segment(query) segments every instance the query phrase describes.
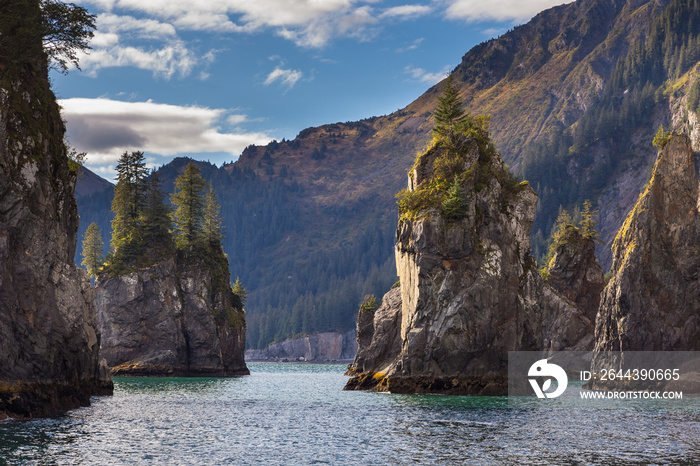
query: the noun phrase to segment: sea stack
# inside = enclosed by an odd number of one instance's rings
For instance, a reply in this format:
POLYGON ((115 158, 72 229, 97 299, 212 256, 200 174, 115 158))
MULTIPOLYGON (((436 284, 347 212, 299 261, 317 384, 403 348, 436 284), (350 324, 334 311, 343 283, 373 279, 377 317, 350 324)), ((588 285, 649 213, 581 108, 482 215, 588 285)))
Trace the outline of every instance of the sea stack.
POLYGON ((437 142, 419 157, 409 176, 408 190, 401 195, 400 206, 401 216, 397 230, 395 252, 400 285, 388 293, 372 316, 361 314, 358 323, 359 352, 348 373, 354 376, 345 389, 368 389, 401 393, 432 393, 493 395, 506 393, 508 351, 542 349, 542 281, 531 253, 529 236, 537 197, 527 183, 518 183, 491 144, 484 124, 473 122, 472 131, 437 142))
POLYGON ((229 286, 228 261, 221 250, 220 254, 203 259, 185 258, 182 253, 151 266, 115 276, 101 275, 96 284, 96 304, 100 328, 103 333, 102 352, 114 375, 173 376, 228 376, 249 374, 244 359, 246 325, 242 303, 229 286))
POLYGON ((612 276, 603 293, 596 322, 595 347, 596 351, 700 351, 700 215, 698 211, 698 180, 690 138, 686 135, 673 135, 660 151, 650 180, 615 238, 612 249, 613 260, 612 276))
POLYGON ((601 293, 605 285, 605 279, 602 269, 595 256, 595 242, 593 234, 587 235, 579 228, 571 226, 563 232, 563 236, 547 269, 547 278, 544 283, 543 290, 545 312, 542 338, 544 351, 589 351, 593 349, 596 316, 600 301, 601 293))
POLYGON ((18 0, 3 6, 0 34, 0 185, 0 419, 8 416, 20 418, 55 415, 69 409, 89 405, 91 395, 112 393, 112 383, 105 367, 99 364, 100 337, 93 305, 94 294, 85 272, 77 268, 73 260, 79 219, 74 196, 77 166, 69 163, 64 142, 65 130, 54 95, 49 88, 47 57, 42 48, 41 15, 38 0, 18 0))

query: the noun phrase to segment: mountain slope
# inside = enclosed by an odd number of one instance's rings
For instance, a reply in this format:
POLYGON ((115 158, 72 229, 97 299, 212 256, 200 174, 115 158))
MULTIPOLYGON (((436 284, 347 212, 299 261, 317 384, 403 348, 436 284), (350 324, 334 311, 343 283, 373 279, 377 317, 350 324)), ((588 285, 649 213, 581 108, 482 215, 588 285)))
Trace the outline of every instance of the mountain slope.
MULTIPOLYGON (((544 254, 548 235, 560 208, 572 208, 588 197, 600 211, 600 228, 605 243, 596 251, 605 270, 610 264, 609 244, 647 179, 655 151, 650 142, 659 125, 688 128, 697 141, 695 111, 700 95, 693 68, 700 56, 697 0, 581 0, 542 12, 527 24, 471 49, 452 73, 471 114, 491 114, 491 133, 497 149, 522 178, 529 180, 540 197, 533 232, 533 249, 536 255, 544 254), (697 98, 686 104, 695 85, 697 98)), ((250 292, 247 306, 248 342, 255 347, 300 333, 351 329, 357 304, 365 293, 382 294, 396 280, 392 254, 396 216, 394 194, 405 185, 405 173, 431 140, 432 115, 443 84, 437 84, 404 109, 385 116, 306 129, 293 140, 248 147, 237 162, 219 168, 211 166, 202 173, 212 181, 220 196, 227 225, 224 246, 230 258, 232 276, 240 276, 250 292)), ((185 163, 177 160, 160 170, 171 181, 185 163)))

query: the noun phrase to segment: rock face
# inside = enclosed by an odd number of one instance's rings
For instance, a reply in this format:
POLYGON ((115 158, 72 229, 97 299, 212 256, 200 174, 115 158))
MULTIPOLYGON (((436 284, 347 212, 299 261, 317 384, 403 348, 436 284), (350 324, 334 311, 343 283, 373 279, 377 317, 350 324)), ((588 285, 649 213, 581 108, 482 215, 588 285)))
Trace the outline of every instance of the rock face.
POLYGON ((53 415, 72 408, 89 405, 91 395, 112 393, 112 383, 105 367, 99 364, 100 335, 96 323, 92 289, 85 273, 73 263, 78 219, 74 193, 76 174, 70 169, 63 138, 65 131, 53 93, 49 89, 46 57, 41 48, 41 38, 33 24, 40 24, 38 2, 16 1, 3 7, 0 35, 0 129, 0 419, 9 416, 23 418, 53 415))
POLYGON ((543 330, 543 349, 551 351, 571 350, 576 351, 588 351, 593 349, 595 324, 601 293, 605 285, 605 279, 602 269, 595 256, 595 241, 591 238, 585 238, 578 229, 572 229, 567 235, 566 240, 558 248, 548 270, 549 277, 543 287, 545 308, 546 309, 543 330))
POLYGON ((334 361, 351 360, 355 357, 357 350, 356 331, 350 331, 345 333, 329 332, 324 332, 273 344, 262 350, 248 349, 245 354, 247 360, 258 360, 262 361, 269 360, 279 361, 283 360, 294 361, 334 361))
POLYGON ((115 375, 210 376, 244 375, 249 373, 244 360, 245 336, 245 321, 241 303, 229 287, 227 263, 215 270, 203 263, 184 264, 179 260, 171 259, 150 267, 115 277, 99 276, 96 285, 96 304, 99 326, 102 333, 102 353, 115 375))
POLYGON ((700 350, 700 218, 698 211, 698 182, 690 140, 686 135, 673 137, 659 153, 651 179, 624 223, 613 244, 613 275, 603 293, 596 323, 595 338, 595 349, 599 351, 663 351, 700 350))
MULTIPOLYGON (((537 196, 527 184, 518 184, 511 179, 499 155, 480 148, 475 140, 463 141, 462 186, 465 209, 460 219, 451 219, 438 208, 423 209, 412 219, 403 217, 397 229, 396 262, 401 287, 388 292, 369 326, 369 316, 359 318, 358 338, 361 342, 370 341, 369 346, 361 345, 354 363, 349 367, 349 375, 356 375, 347 385, 347 389, 373 389, 392 392, 470 394, 504 394, 507 390, 507 351, 540 349, 542 320, 541 278, 531 255, 529 237, 537 196)), ((434 172, 445 159, 439 147, 435 147, 421 156, 409 181, 409 190, 414 191, 434 179, 434 172)))

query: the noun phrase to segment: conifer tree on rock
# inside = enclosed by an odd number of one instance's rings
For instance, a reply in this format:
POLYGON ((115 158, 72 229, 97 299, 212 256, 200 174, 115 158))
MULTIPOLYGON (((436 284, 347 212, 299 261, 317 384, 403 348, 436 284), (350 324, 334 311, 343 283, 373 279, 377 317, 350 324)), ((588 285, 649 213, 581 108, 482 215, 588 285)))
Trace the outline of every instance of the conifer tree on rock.
POLYGON ((204 211, 203 228, 203 238, 205 243, 213 247, 218 245, 220 247, 223 236, 223 220, 220 214, 221 205, 218 202, 217 197, 212 185, 210 183, 206 194, 206 199, 204 211))
POLYGON ((135 151, 130 153, 125 152, 120 158, 117 167, 117 184, 114 190, 114 198, 112 204, 112 211, 115 215, 112 224, 112 233, 111 246, 116 258, 126 260, 138 256, 138 243, 140 239, 137 230, 145 201, 145 182, 148 172, 145 166, 144 152, 135 151))
POLYGON ((203 232, 206 200, 204 193, 207 183, 201 175, 199 170, 194 163, 189 163, 183 174, 178 177, 175 182, 175 191, 171 196, 171 201, 175 208, 173 215, 173 220, 175 231, 175 241, 178 248, 184 249, 193 247, 203 232))
POLYGON ((89 277, 95 277, 102 266, 104 257, 103 256, 103 252, 104 244, 100 230, 96 223, 92 222, 88 227, 84 235, 82 246, 82 253, 83 259, 81 264, 86 267, 89 277))
POLYGON ((153 169, 146 183, 146 191, 144 204, 140 222, 142 248, 147 251, 151 251, 157 255, 162 255, 172 251, 173 242, 172 235, 170 231, 172 227, 171 210, 169 206, 165 204, 165 193, 162 191, 160 178, 157 172, 153 169))

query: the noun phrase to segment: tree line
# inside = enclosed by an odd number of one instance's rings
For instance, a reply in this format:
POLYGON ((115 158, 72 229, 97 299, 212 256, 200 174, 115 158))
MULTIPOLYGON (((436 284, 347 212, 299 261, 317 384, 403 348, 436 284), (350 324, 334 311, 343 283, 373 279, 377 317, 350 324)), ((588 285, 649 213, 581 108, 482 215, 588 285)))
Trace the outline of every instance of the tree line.
POLYGON ((169 197, 171 205, 166 204, 166 198, 158 172, 147 170, 143 152, 136 151, 122 153, 117 166, 117 182, 112 203, 113 218, 109 253, 104 258, 103 253, 104 244, 99 227, 93 222, 86 231, 83 239, 82 262, 91 278, 102 272, 116 275, 138 268, 146 267, 179 251, 189 254, 205 256, 209 251, 222 252, 223 227, 219 204, 214 188, 203 178, 195 163, 188 164, 183 172, 175 181, 175 190, 169 197))

